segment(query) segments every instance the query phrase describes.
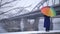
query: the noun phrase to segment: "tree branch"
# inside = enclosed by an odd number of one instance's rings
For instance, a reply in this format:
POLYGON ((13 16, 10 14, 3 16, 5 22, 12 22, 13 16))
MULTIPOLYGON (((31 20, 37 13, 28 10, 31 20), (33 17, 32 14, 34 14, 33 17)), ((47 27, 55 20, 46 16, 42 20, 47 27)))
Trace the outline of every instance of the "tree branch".
POLYGON ((9 8, 10 7, 10 8, 14 6, 5 6, 6 7, 1 7, 0 9, 7 8, 9 8))
POLYGON ((1 6, 11 3, 16 1, 18 0, 12 0, 14 1, 7 2, 3 4, 1 4, 1 6))
POLYGON ((20 9, 20 12, 18 13, 22 12, 23 9, 26 8, 30 7, 31 5, 24 7, 17 7, 9 10, 5 12, 0 13, 0 15, 1 15, 8 12, 12 10, 20 9))
POLYGON ((32 11, 37 7, 39 10, 39 7, 43 5, 44 3, 48 1, 49 0, 44 0, 40 2, 32 9, 32 11))

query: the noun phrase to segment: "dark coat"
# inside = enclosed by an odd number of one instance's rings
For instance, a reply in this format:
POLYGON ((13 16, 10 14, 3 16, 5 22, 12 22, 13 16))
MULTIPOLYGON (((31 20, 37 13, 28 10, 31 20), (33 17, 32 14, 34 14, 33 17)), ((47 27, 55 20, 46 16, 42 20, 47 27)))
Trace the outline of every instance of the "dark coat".
POLYGON ((45 15, 44 16, 44 27, 46 28, 50 28, 50 17, 45 15))

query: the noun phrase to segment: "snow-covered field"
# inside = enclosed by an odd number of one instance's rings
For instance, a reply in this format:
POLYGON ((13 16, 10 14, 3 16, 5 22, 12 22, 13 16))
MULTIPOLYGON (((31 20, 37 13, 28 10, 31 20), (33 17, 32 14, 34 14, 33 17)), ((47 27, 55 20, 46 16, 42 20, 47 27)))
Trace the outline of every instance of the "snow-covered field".
POLYGON ((33 31, 21 32, 16 32, 4 33, 0 33, 1 34, 33 34, 42 33, 46 33, 44 34, 49 33, 50 34, 51 33, 55 34, 53 33, 59 33, 60 34, 60 31, 54 30, 56 31, 48 31, 50 32, 42 31, 33 31))

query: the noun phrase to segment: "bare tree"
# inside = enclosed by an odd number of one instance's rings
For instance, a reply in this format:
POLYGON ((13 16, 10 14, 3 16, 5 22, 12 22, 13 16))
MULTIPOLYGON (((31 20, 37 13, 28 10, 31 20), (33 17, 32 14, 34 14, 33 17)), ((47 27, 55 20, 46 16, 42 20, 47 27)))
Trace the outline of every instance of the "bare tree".
MULTIPOLYGON (((0 15, 4 14, 12 10, 20 9, 20 11, 16 11, 19 13, 23 11, 21 10, 25 10, 23 9, 30 7, 31 5, 24 7, 17 7, 9 10, 5 12, 0 13, 0 15)), ((8 5, 7 7, 9 7, 8 5)))
POLYGON ((14 6, 3 6, 5 7, 1 7, 0 9, 6 8, 10 8, 14 6))
POLYGON ((37 7, 38 10, 44 3, 48 1, 49 0, 43 0, 39 2, 32 10, 32 11, 37 7))
POLYGON ((1 4, 2 0, 0 0, 0 7, 1 9, 1 4))

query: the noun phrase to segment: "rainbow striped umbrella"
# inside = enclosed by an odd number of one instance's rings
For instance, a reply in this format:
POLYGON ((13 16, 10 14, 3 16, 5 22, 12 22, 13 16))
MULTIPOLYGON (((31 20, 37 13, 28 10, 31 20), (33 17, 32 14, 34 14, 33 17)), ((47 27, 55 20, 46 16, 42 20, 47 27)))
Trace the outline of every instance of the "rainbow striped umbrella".
POLYGON ((46 6, 42 8, 41 11, 42 14, 48 16, 52 17, 56 16, 56 12, 53 7, 47 6, 46 6))

